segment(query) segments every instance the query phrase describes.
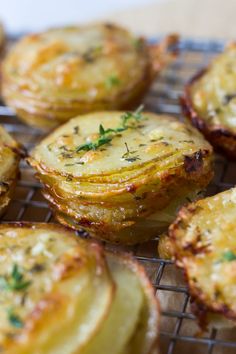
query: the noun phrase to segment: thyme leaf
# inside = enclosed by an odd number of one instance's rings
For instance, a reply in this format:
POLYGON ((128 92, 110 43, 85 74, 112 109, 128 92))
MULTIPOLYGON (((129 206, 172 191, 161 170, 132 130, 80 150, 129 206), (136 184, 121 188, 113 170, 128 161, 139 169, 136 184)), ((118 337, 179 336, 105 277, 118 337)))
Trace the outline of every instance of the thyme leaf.
POLYGON ((127 112, 121 115, 121 123, 118 127, 105 129, 102 124, 100 124, 99 129, 99 136, 96 140, 82 144, 77 147, 76 148, 76 152, 85 151, 96 150, 101 146, 111 142, 114 137, 119 135, 122 132, 130 128, 134 128, 134 125, 128 125, 128 123, 132 120, 136 121, 135 122, 135 123, 139 122, 143 117, 142 115, 143 105, 141 105, 136 111, 132 112, 127 112))
POLYGON ((0 290, 4 290, 17 291, 25 290, 31 283, 31 281, 26 281, 25 282, 23 273, 19 270, 19 268, 17 264, 14 264, 10 275, 8 276, 0 276, 0 290))
POLYGON ((14 327, 18 328, 22 328, 23 326, 23 322, 20 318, 13 310, 14 309, 9 309, 8 312, 8 320, 10 324, 14 327))

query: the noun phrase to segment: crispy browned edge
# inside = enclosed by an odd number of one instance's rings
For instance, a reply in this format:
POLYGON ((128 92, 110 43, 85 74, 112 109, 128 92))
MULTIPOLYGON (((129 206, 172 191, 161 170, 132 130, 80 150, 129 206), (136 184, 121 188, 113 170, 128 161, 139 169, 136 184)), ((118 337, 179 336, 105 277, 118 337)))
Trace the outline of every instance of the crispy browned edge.
MULTIPOLYGON (((183 270, 184 275, 191 298, 191 308, 193 312, 197 317, 199 326, 203 331, 207 330, 209 324, 209 320, 208 315, 211 313, 218 314, 222 315, 228 319, 236 322, 236 312, 231 310, 227 305, 217 302, 217 300, 213 301, 205 296, 204 292, 200 289, 194 286, 194 282, 189 279, 187 269, 182 261, 184 256, 180 254, 185 250, 181 250, 176 247, 176 241, 178 237, 178 230, 182 229, 184 233, 185 226, 183 220, 188 220, 188 224, 190 223, 190 219, 197 209, 197 202, 182 207, 178 213, 176 220, 170 225, 168 233, 171 239, 173 245, 174 255, 174 260, 177 267, 183 270)), ((201 248, 197 249, 198 248, 192 249, 191 244, 187 251, 194 255, 203 250, 201 248)))
POLYGON ((235 160, 236 158, 236 134, 228 129, 223 125, 212 126, 206 122, 205 118, 198 114, 194 107, 191 97, 191 86, 198 80, 207 72, 209 68, 208 67, 201 70, 193 76, 185 86, 184 94, 180 98, 180 103, 182 107, 183 113, 186 117, 190 119, 193 125, 201 131, 209 142, 213 145, 215 149, 224 154, 229 158, 235 160))

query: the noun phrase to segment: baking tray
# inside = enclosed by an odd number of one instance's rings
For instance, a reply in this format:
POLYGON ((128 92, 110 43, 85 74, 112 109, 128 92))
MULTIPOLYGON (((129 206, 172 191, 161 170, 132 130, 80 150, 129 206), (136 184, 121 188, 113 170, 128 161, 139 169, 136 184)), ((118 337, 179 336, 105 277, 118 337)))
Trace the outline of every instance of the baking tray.
MULTIPOLYGON (((135 256, 145 267, 155 287, 162 306, 161 332, 160 345, 162 354, 190 354, 213 354, 227 354, 236 353, 236 333, 232 330, 212 330, 199 336, 197 322, 190 309, 190 299, 180 271, 176 269, 172 262, 158 258, 157 251, 158 235, 155 240, 135 247, 125 247, 126 251, 132 252, 135 256)), ((223 49, 224 43, 217 41, 204 41, 185 39, 180 41, 179 46, 180 52, 178 57, 157 79, 144 101, 146 109, 159 113, 170 113, 180 118, 181 114, 178 99, 182 92, 184 84, 196 71, 205 66, 218 53, 223 49)), ((21 179, 17 185, 15 193, 7 211, 2 218, 2 222, 15 221, 56 222, 40 192, 40 184, 34 179, 33 170, 22 160, 21 165, 21 179)), ((0 102, 0 123, 19 141, 29 150, 42 139, 43 135, 39 130, 30 128, 19 121, 11 110, 0 102)), ((215 161, 215 178, 207 190, 207 195, 211 195, 233 186, 236 181, 236 163, 230 162, 216 154, 215 161)), ((104 245, 109 248, 113 246, 104 245)))

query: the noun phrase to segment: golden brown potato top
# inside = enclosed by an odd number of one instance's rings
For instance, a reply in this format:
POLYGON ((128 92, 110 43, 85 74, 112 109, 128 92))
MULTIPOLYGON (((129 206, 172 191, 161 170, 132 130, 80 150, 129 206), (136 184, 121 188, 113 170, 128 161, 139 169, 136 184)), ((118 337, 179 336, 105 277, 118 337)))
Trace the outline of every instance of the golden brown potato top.
POLYGON ((132 35, 126 30, 110 24, 94 24, 81 27, 66 27, 52 30, 38 34, 29 35, 20 40, 8 55, 3 66, 3 72, 11 82, 30 96, 36 94, 46 98, 50 101, 84 100, 89 101, 107 99, 107 95, 113 97, 135 86, 143 77, 149 64, 149 57, 145 41, 132 35))
POLYGON ((211 152, 211 147, 195 129, 169 116, 161 116, 151 113, 138 110, 134 112, 100 112, 76 117, 56 130, 40 143, 33 152, 30 160, 32 165, 63 175, 83 178, 89 175, 107 176, 112 174, 115 181, 117 172, 127 173, 127 177, 140 171, 142 167, 154 166, 161 169, 182 165, 187 162, 185 156, 201 151, 211 152))
POLYGON ((229 190, 208 198, 199 201, 180 211, 179 216, 170 230, 171 235, 174 241, 176 257, 180 265, 184 266, 190 285, 191 292, 204 302, 211 308, 216 309, 223 312, 236 320, 236 230, 235 226, 236 204, 236 188, 229 190))
POLYGON ((89 331, 93 331, 106 313, 110 305, 113 286, 100 253, 100 249, 97 245, 79 240, 69 231, 57 225, 39 224, 32 225, 10 224, 0 226, 0 319, 0 346, 2 353, 17 354, 50 353, 72 353, 90 336, 89 331), (95 297, 94 306, 90 301, 95 297), (94 318, 90 316, 90 311, 94 313, 94 318), (55 337, 55 333, 61 334, 55 337), (81 326, 81 321, 85 327, 81 326))
POLYGON ((225 52, 218 56, 203 75, 192 84, 190 91, 191 97, 194 107, 198 114, 212 126, 224 126, 232 131, 236 134, 236 55, 236 45, 231 45, 225 52))
POLYGON ((63 257, 73 252, 77 243, 73 237, 60 237, 58 240, 58 231, 52 229, 48 232, 46 228, 26 228, 6 226, 1 225, 0 230, 0 240, 1 240, 0 253, 0 344, 9 335, 15 335, 24 324, 24 321, 44 294, 52 290, 54 284, 61 278, 63 257))

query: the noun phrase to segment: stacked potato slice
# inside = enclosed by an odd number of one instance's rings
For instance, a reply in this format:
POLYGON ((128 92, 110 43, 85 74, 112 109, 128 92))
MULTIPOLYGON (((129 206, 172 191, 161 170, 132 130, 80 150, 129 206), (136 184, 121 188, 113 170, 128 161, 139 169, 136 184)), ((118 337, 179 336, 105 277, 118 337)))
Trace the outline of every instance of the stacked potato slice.
POLYGON ((20 158, 23 152, 19 144, 6 132, 4 128, 0 126, 0 186, 0 214, 2 214, 9 202, 16 183, 17 179, 19 175, 19 164, 20 158))
POLYGON ((176 36, 170 36, 160 44, 150 45, 145 39, 134 36, 128 31, 115 25, 105 23, 80 26, 82 27, 72 26, 53 29, 37 34, 29 35, 20 40, 12 49, 5 59, 2 68, 2 94, 8 105, 13 108, 20 117, 29 124, 45 128, 51 128, 64 122, 78 114, 101 110, 121 109, 131 107, 138 102, 148 89, 157 74, 174 56, 168 50, 169 45, 176 41, 176 36))
POLYGON ((235 226, 236 204, 236 188, 231 189, 188 205, 188 206, 181 209, 176 220, 171 226, 169 231, 171 238, 176 261, 179 266, 184 269, 190 293, 194 301, 194 310, 199 319, 200 324, 204 329, 208 324, 217 327, 224 327, 235 326, 236 320, 235 276, 236 258, 236 230, 235 226))
POLYGON ((111 253, 104 255, 102 248, 97 244, 81 240, 73 233, 59 226, 51 224, 20 224, 0 225, 1 248, 0 253, 0 318, 0 344, 2 351, 11 354, 70 354, 74 353, 87 354, 153 354, 158 352, 157 343, 159 315, 158 305, 152 288, 144 272, 143 268, 127 255, 119 255, 111 253))
POLYGON ((219 150, 231 158, 236 159, 236 135, 235 114, 236 92, 236 66, 235 62, 236 50, 236 45, 234 42, 222 53, 215 58, 209 66, 195 75, 186 86, 184 95, 182 98, 182 104, 184 112, 191 120, 193 124, 201 131, 217 150, 219 150))
POLYGON ((37 176, 44 185, 44 195, 55 211, 59 221, 75 229, 83 227, 95 236, 114 242, 120 242, 130 244, 147 240, 155 236, 173 220, 177 207, 185 202, 187 197, 191 197, 207 185, 212 176, 211 157, 212 150, 210 146, 194 128, 184 124, 169 116, 158 116, 152 113, 137 112, 102 112, 77 117, 55 131, 40 143, 35 149, 29 159, 30 164, 37 170, 37 176))

